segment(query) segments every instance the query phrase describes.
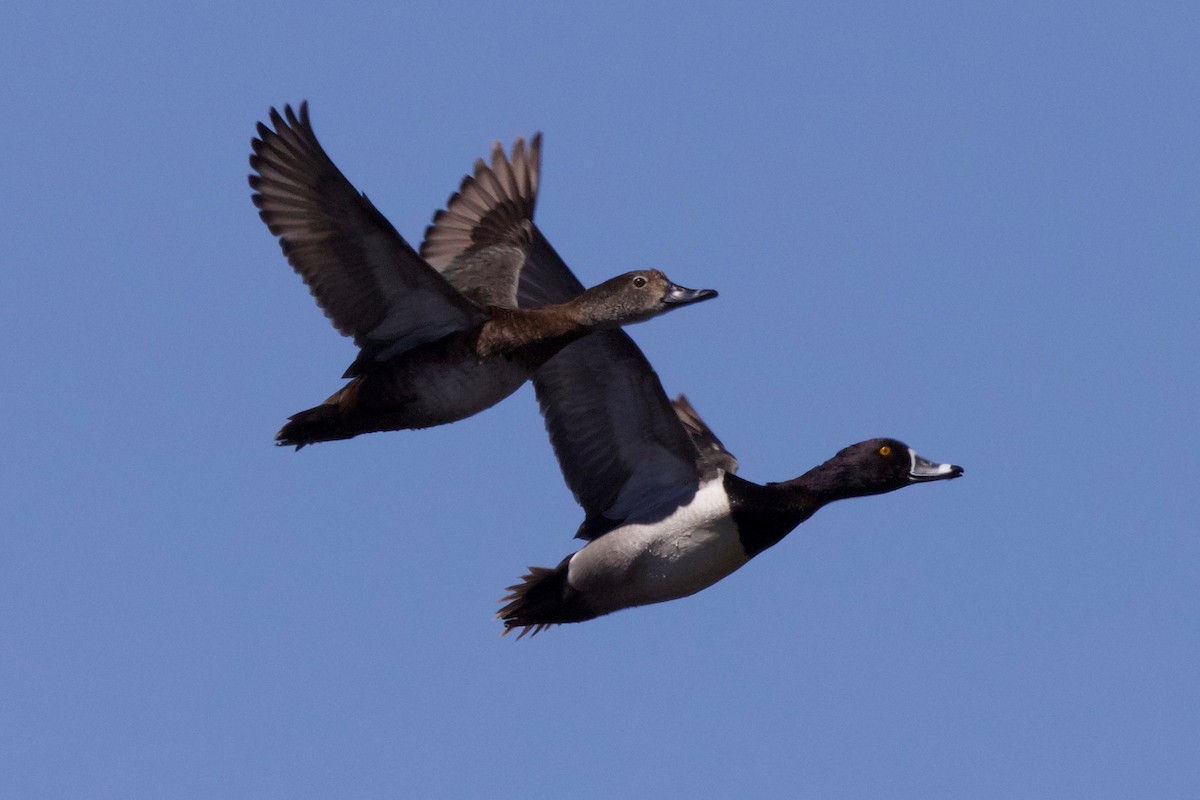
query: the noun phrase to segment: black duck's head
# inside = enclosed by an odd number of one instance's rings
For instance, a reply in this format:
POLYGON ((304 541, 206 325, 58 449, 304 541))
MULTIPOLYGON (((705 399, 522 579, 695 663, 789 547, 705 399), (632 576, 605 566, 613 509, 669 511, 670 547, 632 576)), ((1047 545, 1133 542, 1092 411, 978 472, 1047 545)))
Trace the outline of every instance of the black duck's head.
POLYGON ((914 450, 898 440, 887 438, 877 438, 855 444, 843 449, 823 466, 821 479, 836 497, 855 497, 886 493, 917 483, 957 478, 963 474, 963 468, 957 465, 936 463, 919 456, 914 450))

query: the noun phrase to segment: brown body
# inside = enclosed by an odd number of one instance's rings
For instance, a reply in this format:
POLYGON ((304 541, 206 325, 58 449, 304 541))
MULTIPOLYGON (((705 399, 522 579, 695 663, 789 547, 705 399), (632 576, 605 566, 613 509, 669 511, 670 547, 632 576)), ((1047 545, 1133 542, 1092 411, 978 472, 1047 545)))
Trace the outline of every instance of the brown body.
POLYGON ((275 437, 280 445, 301 445, 350 438, 362 433, 432 427, 467 418, 500 402, 528 380, 534 371, 565 346, 590 331, 577 309, 566 304, 544 309, 523 310, 488 307, 488 320, 475 330, 455 333, 379 362, 362 357, 347 371, 354 376, 349 383, 318 406, 293 415, 275 437))

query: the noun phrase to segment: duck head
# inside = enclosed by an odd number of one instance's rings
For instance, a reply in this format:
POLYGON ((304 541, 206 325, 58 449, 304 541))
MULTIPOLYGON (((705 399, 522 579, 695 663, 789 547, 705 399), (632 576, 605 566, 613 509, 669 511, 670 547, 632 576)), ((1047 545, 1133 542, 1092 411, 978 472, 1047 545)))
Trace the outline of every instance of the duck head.
POLYGON ((716 297, 717 291, 709 289, 690 289, 674 283, 660 270, 651 269, 630 272, 604 282, 588 290, 575 300, 586 322, 598 327, 614 326, 643 321, 676 308, 716 297))
POLYGON ((813 487, 829 494, 831 499, 857 497, 886 493, 917 483, 957 478, 963 474, 963 468, 957 465, 938 463, 925 459, 904 443, 890 438, 876 438, 857 443, 841 450, 831 459, 809 473, 813 487))

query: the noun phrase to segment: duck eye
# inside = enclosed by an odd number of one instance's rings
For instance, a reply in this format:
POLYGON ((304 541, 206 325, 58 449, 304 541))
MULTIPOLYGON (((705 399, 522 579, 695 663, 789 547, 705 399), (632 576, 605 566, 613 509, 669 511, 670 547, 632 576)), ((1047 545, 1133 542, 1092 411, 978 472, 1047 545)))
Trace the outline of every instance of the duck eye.
POLYGON ((890 456, 892 452, 892 448, 888 445, 884 445, 878 451, 881 456, 890 456))
POLYGON ((637 288, 643 288, 647 283, 647 279, 642 276, 636 276, 633 280, 633 285, 637 288))

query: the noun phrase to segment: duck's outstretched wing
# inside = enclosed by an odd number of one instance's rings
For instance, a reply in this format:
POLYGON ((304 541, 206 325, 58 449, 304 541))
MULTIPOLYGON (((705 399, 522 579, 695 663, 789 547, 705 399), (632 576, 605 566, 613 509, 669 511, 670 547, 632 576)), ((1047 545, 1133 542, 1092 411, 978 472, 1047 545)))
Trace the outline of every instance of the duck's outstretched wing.
POLYGON ((550 438, 567 484, 588 515, 576 535, 589 541, 630 520, 649 521, 665 516, 694 496, 705 470, 700 454, 676 415, 651 365, 629 336, 617 330, 596 332, 568 346, 535 373, 533 383, 550 438))
POLYGON ((302 103, 297 115, 290 106, 269 112, 272 128, 259 122, 250 157, 252 198, 269 230, 278 237, 286 258, 308 286, 314 298, 339 331, 353 337, 367 358, 385 358, 414 346, 475 325, 484 319, 483 313, 421 258, 382 214, 344 176, 321 147, 309 122, 307 103, 302 103))
POLYGON ((523 138, 517 138, 509 158, 499 142, 493 144, 490 167, 482 158, 476 161, 473 174, 464 177, 457 192, 450 197, 445 208, 436 213, 420 247, 420 254, 453 285, 477 303, 512 308, 517 306, 518 284, 525 263, 539 246, 533 222, 540 173, 541 133, 536 133, 527 147, 523 138))
POLYGON ((450 197, 444 210, 437 212, 426 232, 419 253, 461 292, 481 303, 506 307, 530 308, 568 301, 585 290, 533 222, 540 180, 541 134, 537 132, 527 144, 519 137, 513 145, 511 159, 497 141, 492 147, 490 167, 482 158, 476 161, 473 173, 463 177, 459 190, 450 197))

